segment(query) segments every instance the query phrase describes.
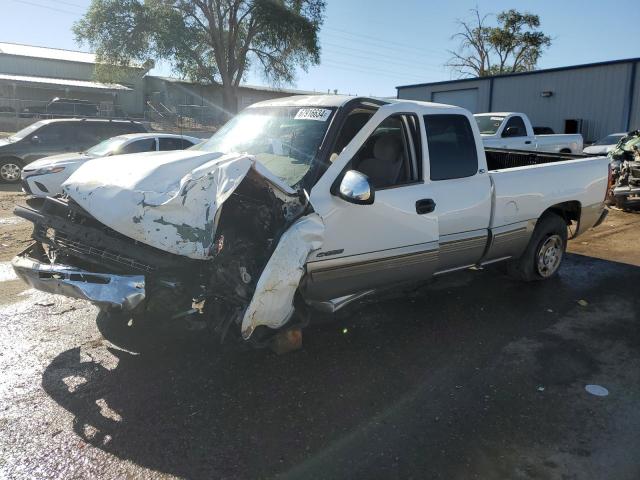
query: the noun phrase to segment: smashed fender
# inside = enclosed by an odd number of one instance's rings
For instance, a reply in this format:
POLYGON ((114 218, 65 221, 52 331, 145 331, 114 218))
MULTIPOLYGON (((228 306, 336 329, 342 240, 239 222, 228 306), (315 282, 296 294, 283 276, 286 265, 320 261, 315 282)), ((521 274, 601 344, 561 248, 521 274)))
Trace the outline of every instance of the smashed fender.
POLYGON ((244 315, 241 327, 242 337, 247 340, 258 325, 263 325, 275 329, 280 328, 288 322, 294 311, 293 300, 300 281, 304 273, 304 268, 308 255, 322 246, 324 231, 324 224, 318 214, 313 213, 299 219, 284 233, 261 274, 251 301, 244 315))
POLYGON ((195 259, 208 259, 211 255, 220 208, 252 168, 270 184, 286 196, 292 196, 297 193, 249 155, 215 153, 187 150, 141 154, 113 156, 107 161, 100 159, 87 162, 63 184, 64 191, 77 203, 103 224, 128 237, 161 250, 195 259))

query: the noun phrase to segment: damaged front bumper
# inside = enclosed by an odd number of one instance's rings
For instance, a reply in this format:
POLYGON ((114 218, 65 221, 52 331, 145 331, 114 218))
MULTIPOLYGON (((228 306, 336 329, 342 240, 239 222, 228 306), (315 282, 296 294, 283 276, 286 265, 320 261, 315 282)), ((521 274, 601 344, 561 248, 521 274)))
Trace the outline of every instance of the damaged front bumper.
POLYGON ((36 249, 32 246, 12 260, 12 265, 16 273, 21 279, 34 288, 49 293, 87 300, 98 305, 118 308, 127 311, 132 311, 145 300, 145 277, 141 275, 117 275, 91 272, 65 265, 46 263, 47 259, 37 253, 36 249))

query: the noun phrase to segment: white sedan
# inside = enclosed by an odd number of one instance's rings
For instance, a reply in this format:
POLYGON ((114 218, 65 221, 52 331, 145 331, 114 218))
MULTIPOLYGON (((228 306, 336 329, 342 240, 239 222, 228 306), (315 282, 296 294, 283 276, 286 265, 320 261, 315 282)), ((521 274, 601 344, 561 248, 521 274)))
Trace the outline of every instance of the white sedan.
POLYGON ((31 163, 23 168, 21 176, 23 189, 25 193, 40 197, 57 195, 63 193, 61 185, 82 165, 89 160, 116 155, 154 151, 182 150, 199 143, 204 140, 195 137, 172 134, 146 133, 126 134, 110 138, 94 146, 85 152, 68 153, 46 157, 31 163))
POLYGON ((620 139, 627 135, 626 133, 614 133, 602 138, 591 145, 583 149, 583 153, 590 155, 607 155, 616 146, 620 139))

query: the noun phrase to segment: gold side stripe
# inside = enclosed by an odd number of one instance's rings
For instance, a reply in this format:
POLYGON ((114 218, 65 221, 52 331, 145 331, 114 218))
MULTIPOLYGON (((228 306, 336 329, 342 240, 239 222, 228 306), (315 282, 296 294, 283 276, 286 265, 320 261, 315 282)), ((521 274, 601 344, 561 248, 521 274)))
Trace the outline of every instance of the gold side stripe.
POLYGON ((314 277, 318 275, 329 274, 338 278, 342 276, 349 276, 370 271, 377 271, 410 267, 414 265, 437 262, 438 258, 438 253, 436 249, 435 251, 424 252, 382 259, 377 259, 359 263, 345 264, 329 268, 316 270, 309 273, 314 277))

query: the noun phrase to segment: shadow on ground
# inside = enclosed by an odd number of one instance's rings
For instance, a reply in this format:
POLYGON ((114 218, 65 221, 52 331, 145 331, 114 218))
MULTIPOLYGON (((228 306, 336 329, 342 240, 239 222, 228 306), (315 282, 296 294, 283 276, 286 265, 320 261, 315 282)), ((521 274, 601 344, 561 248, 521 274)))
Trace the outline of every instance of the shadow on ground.
MULTIPOLYGON (((558 443, 566 430, 585 428, 582 408, 553 395, 553 390, 587 381, 601 369, 593 350, 542 331, 568 317, 581 318, 577 300, 587 299, 591 309, 626 296, 619 284, 639 285, 640 268, 571 255, 558 279, 535 284, 514 283, 497 271, 462 272, 401 293, 390 294, 376 302, 364 302, 340 314, 335 322, 306 329, 304 350, 280 357, 266 351, 236 351, 199 338, 163 344, 155 351, 139 355, 105 345, 101 351, 118 359, 109 367, 80 347, 63 352, 46 368, 42 382, 47 393, 74 416, 73 429, 82 439, 118 457, 158 471, 189 478, 262 478, 280 475, 295 478, 462 478, 479 469, 488 452, 495 477, 511 475, 510 448, 558 443), (509 346, 518 341, 538 344, 531 362, 509 354, 509 346), (544 402, 537 386, 548 384, 544 402)), ((628 323, 622 323, 617 335, 629 339, 628 323)), ((551 461, 544 468, 560 468, 551 461)))

